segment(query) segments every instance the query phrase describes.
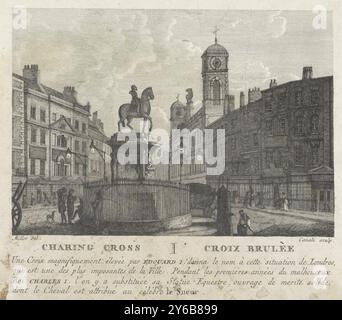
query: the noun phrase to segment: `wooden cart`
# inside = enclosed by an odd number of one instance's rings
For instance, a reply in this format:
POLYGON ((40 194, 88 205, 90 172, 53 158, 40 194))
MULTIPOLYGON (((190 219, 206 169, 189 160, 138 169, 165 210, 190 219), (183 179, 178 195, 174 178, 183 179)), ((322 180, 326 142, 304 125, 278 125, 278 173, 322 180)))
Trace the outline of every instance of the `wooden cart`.
POLYGON ((20 203, 20 199, 27 184, 27 178, 24 184, 20 181, 12 197, 12 232, 16 231, 19 226, 22 219, 22 209, 20 203))

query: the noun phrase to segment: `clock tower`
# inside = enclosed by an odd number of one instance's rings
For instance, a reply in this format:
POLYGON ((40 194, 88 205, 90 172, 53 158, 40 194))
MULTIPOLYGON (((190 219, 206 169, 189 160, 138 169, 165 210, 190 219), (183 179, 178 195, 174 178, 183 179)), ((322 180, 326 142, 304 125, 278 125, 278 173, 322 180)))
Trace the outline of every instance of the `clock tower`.
POLYGON ((216 28, 214 32, 215 34, 215 43, 208 47, 204 52, 202 56, 202 71, 203 93, 203 105, 205 109, 206 121, 206 126, 223 116, 223 114, 227 113, 229 108, 229 93, 228 70, 228 59, 229 55, 227 50, 222 45, 218 44, 217 37, 217 33, 218 29, 216 28))

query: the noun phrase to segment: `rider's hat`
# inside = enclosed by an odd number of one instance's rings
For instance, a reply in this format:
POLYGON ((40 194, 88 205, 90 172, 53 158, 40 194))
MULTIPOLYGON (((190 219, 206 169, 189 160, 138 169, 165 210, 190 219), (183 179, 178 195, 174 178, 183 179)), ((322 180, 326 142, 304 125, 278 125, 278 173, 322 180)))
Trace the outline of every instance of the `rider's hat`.
POLYGON ((132 85, 131 88, 131 90, 137 90, 137 89, 136 85, 132 85))

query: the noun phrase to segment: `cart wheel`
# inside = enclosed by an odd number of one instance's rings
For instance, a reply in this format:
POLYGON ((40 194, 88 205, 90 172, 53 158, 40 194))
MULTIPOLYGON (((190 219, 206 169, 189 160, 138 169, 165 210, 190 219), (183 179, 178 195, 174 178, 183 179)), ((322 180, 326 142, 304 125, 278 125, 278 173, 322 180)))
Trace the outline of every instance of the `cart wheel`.
POLYGON ((12 231, 16 231, 20 224, 22 217, 22 210, 20 204, 17 202, 15 202, 12 208, 12 231))

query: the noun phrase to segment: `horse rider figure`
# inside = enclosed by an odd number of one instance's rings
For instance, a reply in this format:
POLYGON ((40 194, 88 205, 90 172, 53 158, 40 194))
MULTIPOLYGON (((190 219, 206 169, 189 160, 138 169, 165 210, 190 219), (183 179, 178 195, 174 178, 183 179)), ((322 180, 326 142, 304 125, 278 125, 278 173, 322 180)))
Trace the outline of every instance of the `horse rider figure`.
POLYGON ((133 110, 137 112, 137 114, 140 114, 140 99, 138 97, 137 89, 136 85, 132 85, 131 87, 131 91, 129 93, 132 97, 131 103, 132 109, 133 110))

